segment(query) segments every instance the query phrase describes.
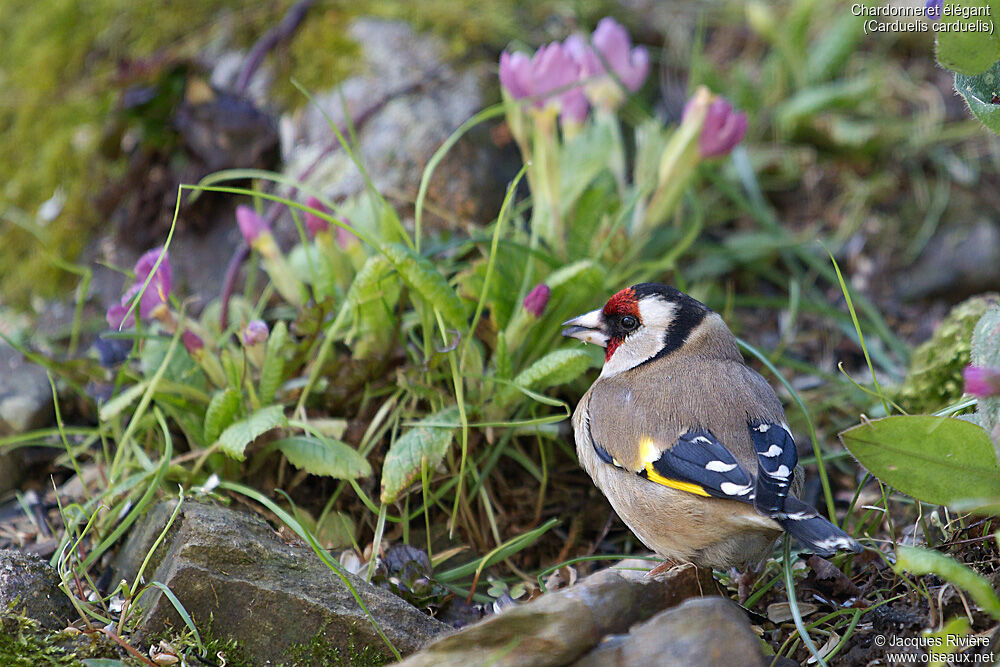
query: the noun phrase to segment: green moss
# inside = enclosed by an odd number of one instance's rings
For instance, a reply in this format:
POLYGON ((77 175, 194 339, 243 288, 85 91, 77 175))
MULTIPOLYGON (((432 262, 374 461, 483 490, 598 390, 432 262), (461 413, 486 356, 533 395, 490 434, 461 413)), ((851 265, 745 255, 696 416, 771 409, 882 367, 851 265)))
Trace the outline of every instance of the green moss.
POLYGON ((0 665, 7 667, 35 667, 41 665, 57 667, 75 667, 83 664, 80 660, 90 658, 122 658, 115 644, 101 636, 92 637, 85 635, 71 636, 61 631, 55 632, 42 630, 37 621, 6 610, 0 610, 0 665))
POLYGON ((914 414, 933 412, 959 399, 963 392, 962 370, 970 361, 972 334, 977 322, 990 307, 1000 302, 1000 298, 995 295, 973 297, 955 306, 937 328, 931 338, 914 351, 908 373, 902 384, 891 392, 891 398, 909 413, 914 414))
MULTIPOLYGON (((98 150, 107 121, 118 100, 116 73, 119 62, 189 58, 222 33, 244 48, 278 23, 295 0, 277 0, 250 6, 240 0, 182 0, 156 5, 128 0, 53 0, 41 4, 32 0, 10 0, 0 3, 0 40, 8 57, 0 66, 0 181, 0 237, 0 277, 5 300, 24 304, 31 295, 50 297, 66 292, 75 279, 55 268, 49 251, 71 261, 105 221, 98 218, 92 203, 105 186, 125 173, 125 164, 100 158, 98 150), (62 212, 50 225, 36 219, 39 207, 57 191, 66 196, 62 212)), ((499 49, 515 39, 533 43, 547 36, 527 34, 525 26, 542 26, 547 18, 557 14, 566 24, 593 25, 599 17, 615 11, 611 0, 579 0, 575 2, 512 0, 378 0, 324 0, 314 6, 290 42, 273 51, 270 63, 275 67, 274 102, 292 109, 306 102, 289 81, 293 76, 310 90, 324 90, 354 72, 360 48, 350 40, 345 28, 353 18, 364 15, 403 19, 443 37, 452 56, 499 49)))
POLYGON ((275 103, 286 108, 300 107, 307 101, 300 91, 292 85, 291 78, 295 79, 311 92, 326 90, 355 72, 359 60, 360 48, 347 34, 346 30, 350 17, 343 11, 321 5, 308 16, 286 48, 275 52, 276 77, 270 94, 275 103))
POLYGON ((42 249, 53 249, 61 258, 74 258, 89 234, 104 222, 96 218, 92 200, 122 166, 99 159, 97 149, 105 121, 117 98, 113 80, 118 62, 158 55, 177 57, 191 55, 210 40, 219 25, 219 12, 231 10, 236 37, 250 41, 280 19, 291 0, 249 10, 241 0, 186 0, 154 5, 123 0, 53 0, 43 3, 26 0, 11 0, 0 3, 0 40, 7 55, 0 70, 0 170, 0 252, 0 278, 5 298, 23 302, 32 293, 50 297, 67 286, 69 275, 58 273, 42 249), (59 189, 66 197, 60 216, 48 225, 36 221, 37 209, 59 189))
POLYGON ((285 663, 285 667, 310 667, 315 666, 348 667, 358 667, 377 666, 387 664, 392 661, 386 654, 387 649, 381 644, 376 647, 369 645, 360 646, 355 645, 355 636, 353 632, 349 632, 346 656, 325 637, 325 630, 318 632, 308 644, 292 647, 288 652, 289 662, 285 663))

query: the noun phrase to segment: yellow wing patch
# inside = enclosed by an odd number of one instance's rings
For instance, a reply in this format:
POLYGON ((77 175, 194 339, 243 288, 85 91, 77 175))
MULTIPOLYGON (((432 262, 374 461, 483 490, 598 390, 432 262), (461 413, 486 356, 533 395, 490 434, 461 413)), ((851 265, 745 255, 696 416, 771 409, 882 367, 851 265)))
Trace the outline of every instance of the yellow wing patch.
POLYGON ((646 437, 640 441, 639 448, 640 458, 644 465, 643 469, 647 479, 667 487, 706 497, 711 495, 701 486, 694 483, 670 479, 663 476, 656 471, 652 463, 659 458, 661 453, 652 438, 646 437))

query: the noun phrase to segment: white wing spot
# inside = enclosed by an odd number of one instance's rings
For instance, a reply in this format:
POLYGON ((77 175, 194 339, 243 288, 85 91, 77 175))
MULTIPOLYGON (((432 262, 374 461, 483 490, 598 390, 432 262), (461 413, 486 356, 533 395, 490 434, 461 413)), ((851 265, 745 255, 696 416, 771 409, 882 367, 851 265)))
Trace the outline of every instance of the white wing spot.
POLYGON ((796 512, 787 515, 787 519, 798 521, 802 520, 806 520, 815 518, 819 515, 807 512, 796 512))
POLYGON ((714 472, 723 473, 729 472, 737 467, 736 463, 727 463, 718 460, 714 460, 708 462, 705 466, 706 470, 714 472))
POLYGON ((790 476, 790 471, 786 465, 780 465, 777 470, 770 474, 772 475, 770 476, 786 479, 790 476))
POLYGON ((783 453, 783 449, 779 446, 773 443, 766 452, 759 453, 759 457, 760 456, 771 458, 777 457, 783 453))
POLYGON ((728 482, 723 482, 719 487, 721 491, 727 495, 733 496, 734 495, 745 495, 751 491, 751 485, 740 485, 728 482))
POLYGON ((770 425, 768 424, 762 424, 756 428, 757 431, 761 433, 765 433, 770 429, 770 425))
POLYGON ((698 436, 692 441, 707 444, 711 444, 711 440, 703 436, 698 436))

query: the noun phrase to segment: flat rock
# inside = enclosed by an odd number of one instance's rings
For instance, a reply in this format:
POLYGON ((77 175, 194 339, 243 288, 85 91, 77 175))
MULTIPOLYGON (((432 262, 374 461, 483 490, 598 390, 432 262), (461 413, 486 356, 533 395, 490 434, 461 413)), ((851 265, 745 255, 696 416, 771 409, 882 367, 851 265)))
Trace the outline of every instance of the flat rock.
POLYGON ((59 588, 60 580, 55 570, 43 559, 19 552, 18 550, 0 550, 0 610, 5 610, 11 607, 14 611, 39 622, 45 629, 61 629, 77 618, 77 614, 65 593, 59 588))
POLYGON ((645 622, 635 625, 627 634, 609 638, 576 663, 576 667, 601 667, 608 665, 623 667, 643 667, 649 665, 665 667, 730 667, 737 665, 744 667, 763 667, 768 664, 760 649, 759 640, 750 628, 747 618, 735 603, 721 597, 707 597, 687 600, 679 606, 663 611, 645 622))
POLYGON ((678 604, 685 599, 717 590, 710 571, 678 567, 654 578, 642 571, 610 568, 596 573, 566 589, 543 595, 530 603, 516 607, 432 642, 421 651, 399 664, 407 667, 440 666, 467 667, 471 665, 566 665, 581 657, 606 635, 626 632, 633 624, 649 618, 661 610, 678 604))
MULTIPOLYGON (((186 501, 163 542, 155 551, 146 570, 145 581, 158 581, 169 587, 201 629, 211 628, 213 636, 237 640, 257 664, 281 664, 297 648, 321 643, 328 656, 331 650, 348 663, 357 659, 376 662, 392 658, 392 654, 343 581, 320 561, 308 545, 286 543, 263 519, 230 509, 186 501)), ((355 575, 344 574, 395 648, 405 656, 450 627, 426 615, 389 592, 371 585, 355 575)), ((131 581, 173 511, 176 501, 164 501, 155 506, 126 542, 116 561, 115 581, 131 581)), ((181 628, 184 624, 167 597, 154 587, 142 597, 143 614, 135 641, 148 642, 169 628, 181 628)))

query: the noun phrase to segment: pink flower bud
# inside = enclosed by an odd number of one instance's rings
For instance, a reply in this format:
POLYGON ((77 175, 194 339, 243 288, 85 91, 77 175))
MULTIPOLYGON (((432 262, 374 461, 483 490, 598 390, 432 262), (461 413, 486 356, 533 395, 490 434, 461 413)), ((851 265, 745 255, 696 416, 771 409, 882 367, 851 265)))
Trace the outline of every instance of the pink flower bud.
MULTIPOLYGON (((717 97, 708 107, 699 139, 699 149, 702 157, 706 159, 726 155, 742 140, 746 133, 748 126, 747 115, 743 112, 737 112, 728 101, 721 97, 717 97)), ((685 115, 689 107, 685 106, 685 115)))
POLYGON ((204 342, 199 336, 187 328, 181 335, 182 342, 184 345, 188 353, 193 356, 198 351, 204 348, 204 342))
POLYGON ((987 367, 980 367, 969 365, 964 368, 963 373, 966 393, 982 398, 1000 395, 1000 369, 987 367))
POLYGON ((255 240, 263 234, 270 233, 269 227, 264 219, 252 208, 248 206, 242 205, 237 207, 236 212, 236 216, 239 228, 247 244, 252 245, 255 240))
POLYGON ((550 287, 543 283, 539 283, 528 293, 523 302, 523 308, 536 317, 541 317, 546 307, 550 297, 550 287))
POLYGON ((261 320, 253 320, 247 324, 242 334, 242 341, 245 346, 250 347, 260 344, 267 340, 269 334, 269 330, 265 322, 261 320))
MULTIPOLYGON (((311 237, 315 237, 316 234, 327 231, 330 226, 329 222, 313 213, 307 211, 305 214, 305 225, 311 237)), ((328 209, 315 197, 309 197, 306 203, 308 207, 324 213, 328 213, 328 209)))

